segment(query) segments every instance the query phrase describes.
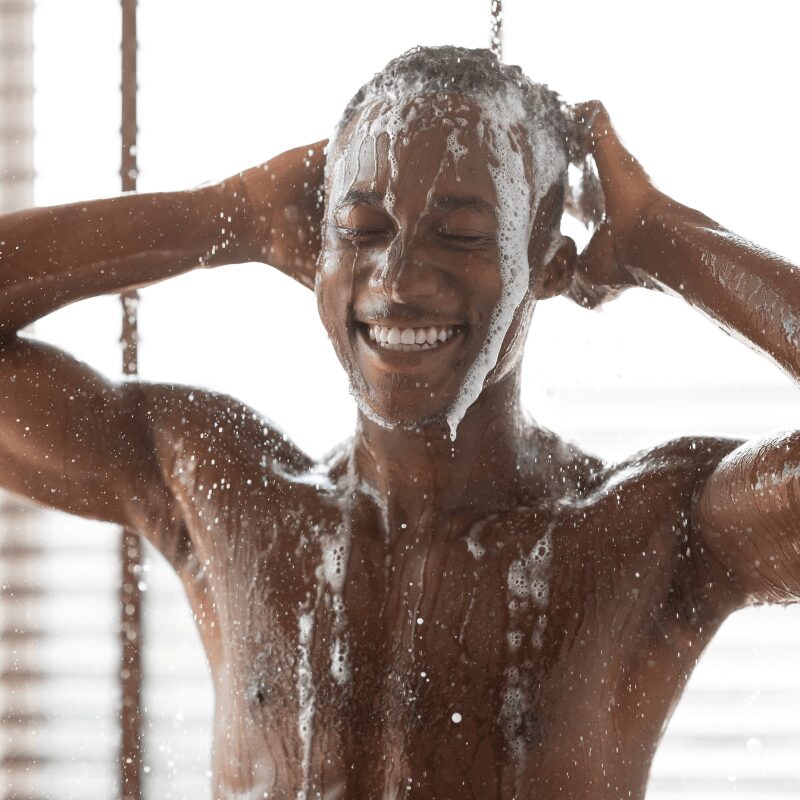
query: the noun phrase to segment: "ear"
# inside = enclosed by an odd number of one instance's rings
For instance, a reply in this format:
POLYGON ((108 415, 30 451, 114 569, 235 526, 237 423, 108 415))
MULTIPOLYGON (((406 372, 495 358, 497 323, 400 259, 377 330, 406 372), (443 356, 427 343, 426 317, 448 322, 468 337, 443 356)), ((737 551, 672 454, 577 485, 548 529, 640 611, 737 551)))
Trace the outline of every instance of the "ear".
POLYGON ((533 264, 532 287, 533 293, 536 299, 544 299, 557 296, 564 293, 572 284, 572 280, 577 266, 578 258, 577 249, 574 241, 569 237, 554 232, 552 242, 537 269, 533 264))
POLYGON ((557 184, 552 186, 540 203, 534 218, 528 249, 528 259, 531 272, 531 290, 535 299, 543 299, 559 295, 568 289, 577 266, 577 251, 574 241, 560 233, 560 225, 563 212, 565 198, 563 185, 557 184))

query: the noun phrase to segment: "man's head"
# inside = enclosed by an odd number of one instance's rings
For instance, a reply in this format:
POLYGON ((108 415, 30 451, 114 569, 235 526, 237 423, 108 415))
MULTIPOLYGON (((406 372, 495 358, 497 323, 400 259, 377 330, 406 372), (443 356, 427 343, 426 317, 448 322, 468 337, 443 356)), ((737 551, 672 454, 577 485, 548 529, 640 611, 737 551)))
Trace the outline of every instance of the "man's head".
POLYGON ((317 283, 319 310, 363 412, 387 424, 414 427, 445 419, 453 430, 487 383, 497 382, 517 366, 535 300, 561 292, 569 276, 575 253, 573 244, 559 235, 568 160, 568 114, 555 93, 528 80, 517 67, 501 65, 490 51, 444 47, 417 48, 394 60, 359 91, 347 107, 331 141, 326 164, 326 212, 317 283))

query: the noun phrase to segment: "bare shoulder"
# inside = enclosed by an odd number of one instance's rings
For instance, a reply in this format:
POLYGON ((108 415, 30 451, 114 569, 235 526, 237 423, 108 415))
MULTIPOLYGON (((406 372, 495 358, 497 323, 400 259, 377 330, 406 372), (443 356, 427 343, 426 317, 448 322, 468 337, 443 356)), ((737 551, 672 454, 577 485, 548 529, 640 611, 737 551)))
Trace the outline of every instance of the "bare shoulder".
MULTIPOLYGON (((294 478, 314 470, 314 462, 267 418, 243 402, 224 394, 181 385, 139 383, 135 387, 139 415, 164 483, 175 500, 184 530, 184 548, 197 551, 199 531, 213 531, 215 536, 232 537, 239 531, 241 519, 248 514, 266 521, 286 511, 287 507, 298 504, 297 493, 308 493, 309 486, 294 478)), ((305 501, 314 502, 310 495, 305 501)))
POLYGON ((693 501, 694 493, 705 484, 708 477, 727 456, 743 443, 739 439, 707 436, 681 437, 638 451, 619 461, 609 461, 591 453, 545 428, 537 427, 526 430, 525 438, 527 486, 533 507, 541 505, 559 510, 561 516, 576 513, 586 516, 590 512, 606 513, 609 507, 614 507, 615 515, 636 516, 644 526, 655 521, 660 511, 672 513, 678 507, 685 513, 693 501))
POLYGON ((651 448, 644 449, 619 462, 605 463, 595 476, 593 483, 593 490, 603 492, 614 486, 625 486, 654 491, 665 491, 670 487, 695 488, 705 480, 722 459, 741 444, 741 440, 731 438, 704 436, 686 436, 665 442, 651 448))
POLYGON ((232 467, 249 465, 255 459, 260 466, 268 467, 274 463, 290 470, 310 468, 313 463, 271 420, 243 402, 225 394, 183 385, 139 383, 137 388, 142 414, 162 463, 168 467, 180 452, 190 452, 204 461, 220 458, 232 467))
POLYGON ((655 530, 674 527, 676 516, 690 523, 696 495, 719 463, 740 444, 739 440, 717 437, 682 437, 637 452, 618 462, 593 462, 591 473, 585 476, 583 489, 576 497, 575 507, 585 513, 589 511, 616 521, 627 534, 619 534, 618 539, 626 536, 637 542, 655 530))
POLYGON ((151 438, 151 444, 166 483, 179 495, 198 487, 189 485, 192 479, 203 479, 208 486, 242 482, 247 486, 258 482, 262 489, 281 482, 291 475, 313 469, 315 463, 264 415, 239 400, 225 394, 183 385, 142 383, 138 385, 140 414, 151 438))
POLYGON ((696 522, 695 508, 698 494, 721 461, 741 444, 739 440, 719 437, 682 437, 638 452, 618 463, 606 464, 588 481, 586 490, 575 503, 573 514, 588 520, 587 535, 595 543, 598 556, 619 574, 659 574, 663 593, 659 602, 672 618, 694 624, 697 619, 723 618, 735 605, 725 569, 708 550, 696 522))

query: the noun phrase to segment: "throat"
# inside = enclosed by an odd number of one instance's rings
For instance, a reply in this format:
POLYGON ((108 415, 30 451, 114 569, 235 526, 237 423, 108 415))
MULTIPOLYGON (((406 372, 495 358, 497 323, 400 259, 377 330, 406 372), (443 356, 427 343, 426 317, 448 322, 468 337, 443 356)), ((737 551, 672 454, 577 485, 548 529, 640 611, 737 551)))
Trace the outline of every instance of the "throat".
POLYGON ((468 510, 476 515, 485 515, 520 502, 532 460, 530 450, 530 425, 520 407, 516 381, 503 381, 504 385, 489 387, 464 418, 455 441, 451 441, 446 424, 424 426, 414 430, 386 429, 360 414, 354 446, 354 465, 360 479, 383 506, 390 519, 410 524, 425 520, 430 524, 443 515, 448 517, 468 510))

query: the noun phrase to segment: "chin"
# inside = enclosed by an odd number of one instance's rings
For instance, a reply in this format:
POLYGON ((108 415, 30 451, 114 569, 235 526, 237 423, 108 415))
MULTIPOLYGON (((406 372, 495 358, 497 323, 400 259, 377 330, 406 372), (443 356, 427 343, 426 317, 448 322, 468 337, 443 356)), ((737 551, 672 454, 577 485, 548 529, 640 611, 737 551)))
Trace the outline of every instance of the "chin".
POLYGON ((351 382, 351 391, 362 414, 369 419, 385 428, 415 431, 424 428, 440 427, 445 428, 447 411, 452 403, 452 398, 447 398, 445 405, 441 401, 435 404, 431 402, 431 398, 419 398, 419 390, 406 393, 398 386, 389 391, 373 392, 362 392, 351 382))
POLYGON ((364 415, 385 426, 412 429, 442 424, 464 382, 474 353, 472 338, 462 329, 450 340, 432 351, 422 352, 387 350, 370 341, 365 333, 356 331, 347 342, 350 346, 339 356, 350 377, 351 391, 364 415))

